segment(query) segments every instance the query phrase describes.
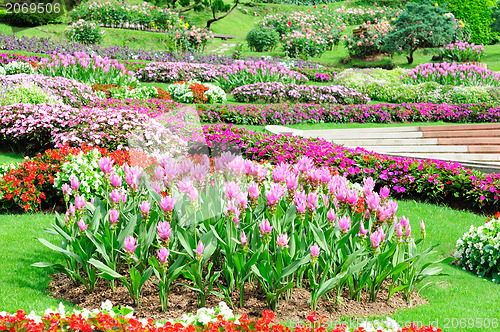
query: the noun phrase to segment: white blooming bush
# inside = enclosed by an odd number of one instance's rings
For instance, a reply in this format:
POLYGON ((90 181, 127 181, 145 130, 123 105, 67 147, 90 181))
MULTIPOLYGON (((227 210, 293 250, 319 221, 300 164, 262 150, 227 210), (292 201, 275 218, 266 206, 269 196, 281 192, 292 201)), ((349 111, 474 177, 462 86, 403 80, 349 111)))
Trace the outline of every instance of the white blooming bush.
POLYGON ((0 66, 0 75, 6 75, 6 71, 5 71, 4 67, 0 66))
POLYGON ((500 262, 499 258, 500 238, 500 214, 499 213, 487 220, 485 224, 478 227, 471 225, 470 229, 461 238, 457 240, 456 249, 454 256, 458 261, 459 265, 464 269, 472 272, 483 278, 490 279, 496 283, 500 283, 500 262))
MULTIPOLYGON (((102 172, 99 171, 99 166, 98 161, 101 157, 100 153, 97 149, 93 149, 85 153, 83 151, 76 155, 69 154, 67 162, 61 164, 60 171, 56 176, 54 182, 54 187, 62 191, 63 184, 70 184, 72 176, 78 178, 80 182, 79 190, 89 202, 93 196, 102 199, 106 197, 106 193, 105 180, 102 172)), ((114 165, 114 172, 121 177, 124 177, 123 168, 114 165)))
POLYGON ((12 75, 25 73, 23 74, 32 74, 34 73, 34 69, 29 63, 18 61, 14 61, 5 65, 3 69, 5 70, 6 75, 12 75))
POLYGON ((196 80, 179 82, 169 85, 166 90, 175 101, 188 104, 193 103, 225 103, 227 99, 226 93, 219 87, 215 85, 207 83, 202 83, 196 80))
MULTIPOLYGON (((158 98, 158 92, 157 88, 150 86, 146 86, 138 87, 134 89, 130 89, 124 85, 119 87, 108 90, 111 98, 120 99, 132 99, 139 100, 143 99, 146 100, 152 98, 158 98)), ((107 99, 106 91, 94 91, 101 99, 107 99)))

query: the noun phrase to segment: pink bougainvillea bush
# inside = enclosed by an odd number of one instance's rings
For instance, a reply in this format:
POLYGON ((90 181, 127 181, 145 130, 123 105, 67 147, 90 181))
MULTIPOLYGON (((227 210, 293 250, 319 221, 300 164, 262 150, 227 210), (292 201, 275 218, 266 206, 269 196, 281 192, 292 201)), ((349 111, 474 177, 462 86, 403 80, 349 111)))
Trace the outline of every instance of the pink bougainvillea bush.
POLYGON ((93 100, 97 99, 97 97, 90 87, 75 80, 59 77, 50 77, 42 75, 19 74, 15 75, 0 75, 0 84, 16 85, 29 84, 36 85, 48 93, 54 96, 65 104, 75 107, 79 107, 89 105, 93 100))
POLYGON ((353 89, 338 85, 322 86, 308 85, 286 84, 279 82, 267 82, 265 83, 257 83, 244 85, 234 89, 232 94, 238 102, 248 102, 261 101, 271 103, 278 103, 283 101, 304 102, 314 102, 320 104, 326 103, 335 104, 367 104, 370 100, 367 96, 353 89))

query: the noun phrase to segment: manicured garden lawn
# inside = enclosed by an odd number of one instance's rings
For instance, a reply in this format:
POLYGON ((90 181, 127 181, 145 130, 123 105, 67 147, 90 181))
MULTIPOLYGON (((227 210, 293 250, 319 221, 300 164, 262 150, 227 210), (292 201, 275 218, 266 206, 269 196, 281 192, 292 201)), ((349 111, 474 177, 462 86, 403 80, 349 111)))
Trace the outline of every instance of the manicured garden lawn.
POLYGON ((16 162, 23 160, 23 157, 19 155, 12 153, 0 153, 0 164, 16 162))
MULTIPOLYGON (((9 295, 0 297, 0 309, 13 312, 20 308, 28 311, 57 306, 60 300, 51 298, 47 291, 50 280, 50 271, 29 266, 33 263, 41 261, 53 261, 58 259, 58 255, 45 247, 36 238, 43 237, 54 241, 55 237, 52 238, 42 231, 53 221, 55 215, 38 213, 21 215, 0 215, 0 251, 2 255, 0 285, 3 293, 9 295)), ((438 321, 441 328, 447 318, 455 318, 472 317, 482 319, 495 317, 500 301, 500 286, 489 281, 485 281, 469 273, 449 265, 444 265, 444 271, 450 275, 437 279, 435 286, 428 288, 423 292, 423 296, 429 299, 429 304, 399 312, 391 317, 399 321, 421 321, 425 323, 438 321), (473 303, 482 303, 482 306, 470 305, 473 303)), ((447 257, 453 253, 455 242, 468 228, 471 224, 478 225, 484 222, 484 217, 468 212, 454 210, 444 207, 412 201, 399 201, 398 214, 407 216, 410 220, 415 233, 419 232, 419 223, 422 218, 426 223, 428 237, 426 245, 439 244, 435 258, 447 257)), ((467 329, 467 331, 482 331, 479 329, 467 329)), ((449 329, 448 331, 459 331, 459 329, 449 329)), ((64 303, 70 307, 70 303, 64 303)))
POLYGON ((31 267, 30 265, 37 262, 53 262, 59 259, 57 254, 43 246, 36 238, 43 237, 55 242, 56 237, 51 237, 42 230, 48 227, 54 219, 54 215, 37 213, 35 214, 13 215, 0 215, 0 252, 2 258, 0 262, 0 287, 1 291, 0 302, 0 309, 9 312, 16 312, 19 308, 29 312, 33 310, 37 312, 58 305, 61 300, 51 298, 47 291, 50 281, 50 270, 31 267))

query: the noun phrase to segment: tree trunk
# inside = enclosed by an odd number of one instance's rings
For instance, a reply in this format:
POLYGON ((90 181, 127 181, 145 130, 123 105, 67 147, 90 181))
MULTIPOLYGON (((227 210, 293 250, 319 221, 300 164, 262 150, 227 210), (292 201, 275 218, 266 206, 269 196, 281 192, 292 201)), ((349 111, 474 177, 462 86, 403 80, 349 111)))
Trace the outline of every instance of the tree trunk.
POLYGON ((414 59, 413 56, 413 54, 416 49, 410 48, 409 56, 407 56, 408 64, 412 64, 414 59))
POLYGON ((218 17, 216 17, 214 13, 213 18, 208 20, 207 23, 206 28, 209 29, 210 29, 212 23, 224 18, 230 14, 236 7, 239 3, 239 0, 236 0, 233 6, 225 15, 218 17))

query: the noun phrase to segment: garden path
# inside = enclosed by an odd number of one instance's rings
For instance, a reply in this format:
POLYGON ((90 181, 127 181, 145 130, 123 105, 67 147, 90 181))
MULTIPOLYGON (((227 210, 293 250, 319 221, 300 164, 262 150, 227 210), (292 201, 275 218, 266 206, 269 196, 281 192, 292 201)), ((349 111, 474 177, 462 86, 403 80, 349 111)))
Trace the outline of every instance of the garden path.
POLYGON ((458 162, 465 166, 480 170, 487 173, 500 171, 500 124, 492 123, 488 124, 475 124, 432 126, 394 127, 343 129, 307 130, 299 130, 282 126, 266 125, 266 130, 276 134, 289 134, 306 138, 317 137, 352 148, 361 147, 367 150, 387 155, 404 156, 422 159, 434 159, 458 162))

